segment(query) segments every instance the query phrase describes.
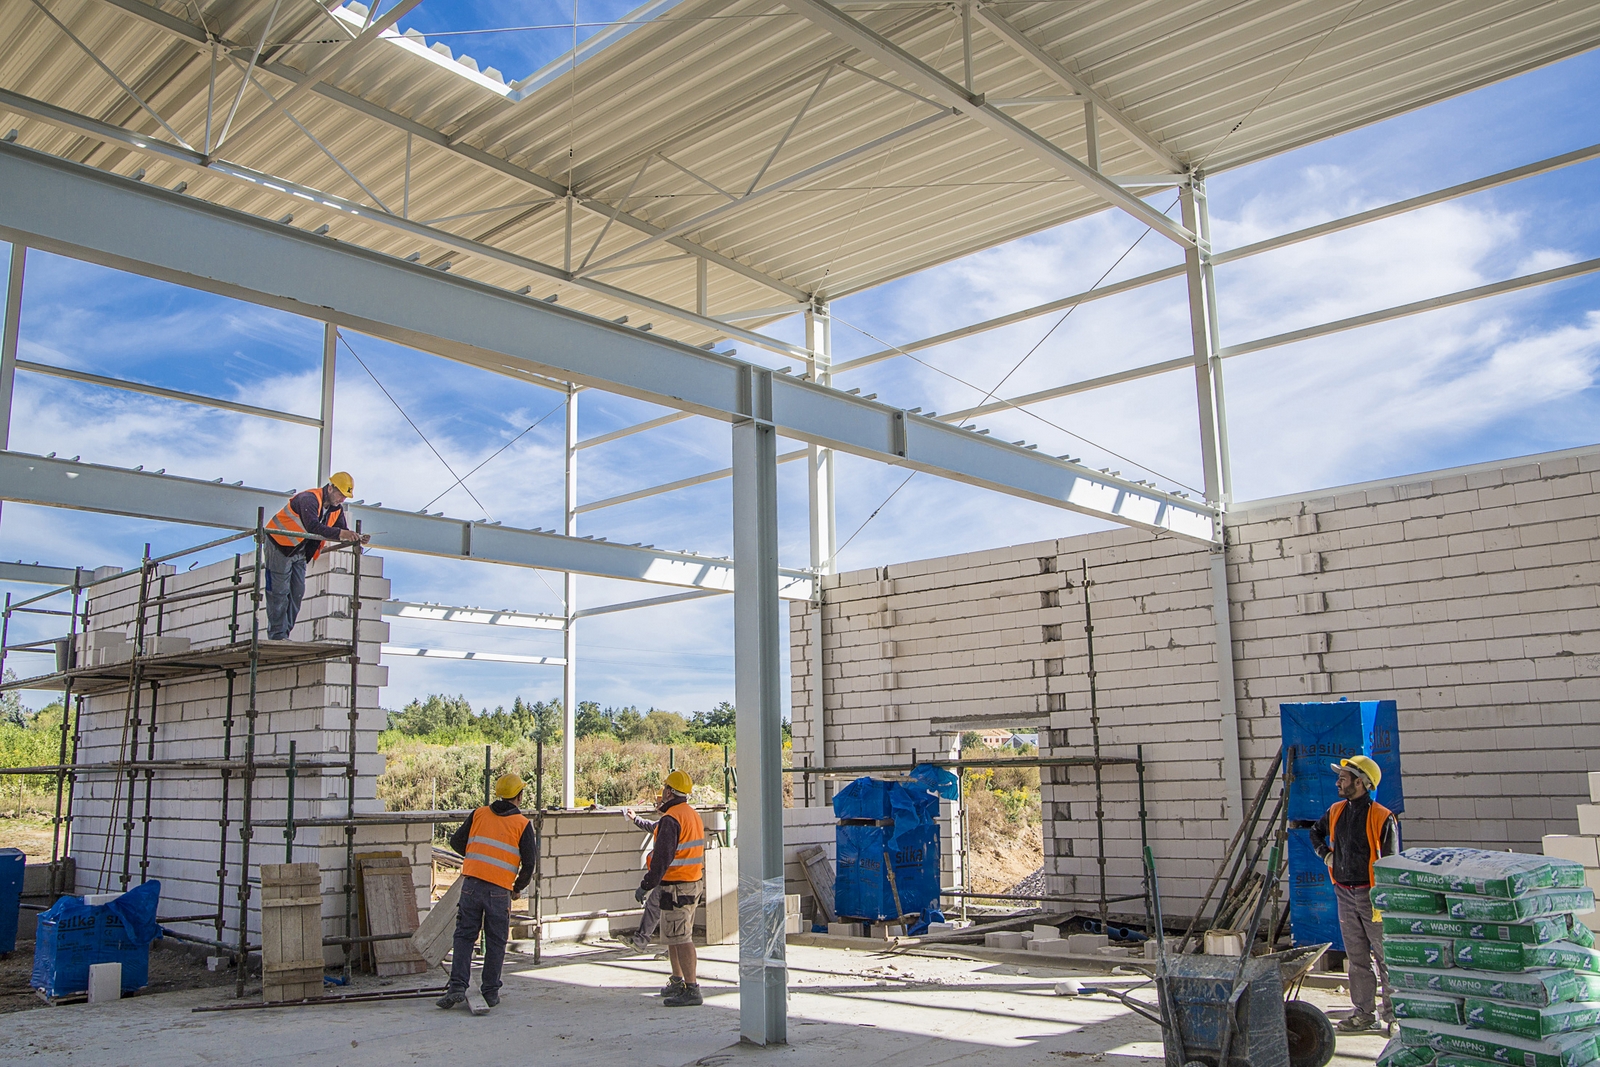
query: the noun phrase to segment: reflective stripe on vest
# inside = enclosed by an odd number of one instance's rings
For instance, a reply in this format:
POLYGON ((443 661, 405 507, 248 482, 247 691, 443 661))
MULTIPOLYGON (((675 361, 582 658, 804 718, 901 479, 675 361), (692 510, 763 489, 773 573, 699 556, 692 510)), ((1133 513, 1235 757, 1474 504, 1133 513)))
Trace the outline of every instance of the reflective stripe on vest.
MULTIPOLYGON (((1375 862, 1380 856, 1382 830, 1393 813, 1373 800, 1368 811, 1366 830, 1369 847, 1369 873, 1368 886, 1375 885, 1375 862)), ((1332 804, 1329 813, 1329 828, 1328 835, 1329 847, 1333 848, 1338 820, 1348 802, 1343 799, 1332 804)), ((1330 880, 1339 885, 1333 878, 1331 866, 1329 870, 1330 880)))
POLYGON ((674 857, 663 877, 664 882, 692 882, 700 880, 704 873, 705 830, 703 822, 698 812, 686 802, 680 802, 667 810, 663 817, 672 818, 678 825, 680 838, 674 857))
MULTIPOLYGON (((308 532, 296 511, 292 508, 292 495, 289 502, 266 523, 266 532, 275 543, 287 550, 292 550, 302 543, 308 532)), ((306 490, 316 498, 319 516, 324 508, 322 489, 306 490)), ((335 526, 343 509, 335 508, 328 513, 326 525, 335 526)), ((310 559, 315 560, 320 554, 326 542, 315 541, 315 548, 310 559)))
POLYGON ((462 870, 463 874, 509 889, 513 887, 520 869, 521 852, 519 843, 530 821, 520 813, 502 816, 495 813, 488 807, 480 807, 473 814, 462 870))

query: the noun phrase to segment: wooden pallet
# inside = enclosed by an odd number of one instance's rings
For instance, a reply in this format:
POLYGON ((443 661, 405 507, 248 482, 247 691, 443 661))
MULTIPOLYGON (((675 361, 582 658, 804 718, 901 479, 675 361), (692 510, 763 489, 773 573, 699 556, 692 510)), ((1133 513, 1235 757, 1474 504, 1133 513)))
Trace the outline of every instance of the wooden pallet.
POLYGON ((812 888, 817 907, 818 922, 831 923, 837 920, 834 901, 835 893, 835 873, 825 851, 821 846, 814 846, 798 853, 797 858, 808 883, 812 888))
POLYGON ((324 975, 321 875, 317 863, 261 864, 261 913, 263 973, 263 1003, 273 1003, 320 998, 324 991, 324 975))
MULTIPOLYGON (((413 935, 419 927, 416 893, 409 861, 399 856, 357 856, 362 888, 362 914, 364 935, 398 934, 413 935)), ((413 947, 408 938, 370 942, 370 951, 376 973, 381 977, 423 973, 431 966, 413 947)))

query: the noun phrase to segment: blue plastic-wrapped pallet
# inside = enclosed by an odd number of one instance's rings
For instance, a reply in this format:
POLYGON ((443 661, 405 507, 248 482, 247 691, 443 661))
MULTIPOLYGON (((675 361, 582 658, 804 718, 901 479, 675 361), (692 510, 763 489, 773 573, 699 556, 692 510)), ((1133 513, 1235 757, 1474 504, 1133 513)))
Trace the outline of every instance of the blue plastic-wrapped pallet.
POLYGON ((39 917, 34 962, 30 984, 47 997, 61 997, 86 992, 88 985, 88 970, 91 964, 118 962, 122 963, 122 990, 127 993, 148 984, 149 945, 161 932, 155 917, 159 902, 160 882, 151 880, 103 905, 87 905, 82 897, 64 896, 39 917))
POLYGON ((940 839, 937 821, 940 797, 955 799, 957 779, 936 767, 918 766, 909 782, 887 781, 865 777, 851 783, 836 794, 832 803, 839 822, 836 831, 835 909, 839 917, 870 922, 893 920, 903 914, 916 914, 908 932, 921 933, 931 921, 940 921, 940 839))
POLYGON ((1291 829, 1288 834, 1289 899, 1291 928, 1294 945, 1301 946, 1329 942, 1335 950, 1344 951, 1342 936, 1338 921, 1336 896, 1325 865, 1312 848, 1310 831, 1306 829, 1291 829))
POLYGON ((1404 803, 1396 701, 1342 701, 1280 704, 1280 716, 1284 753, 1284 774, 1289 793, 1287 818, 1292 821, 1313 821, 1322 817, 1338 798, 1330 765, 1357 754, 1366 754, 1378 764, 1382 777, 1375 797, 1379 803, 1397 813, 1404 813, 1404 803))
POLYGON ((0 954, 9 954, 15 950, 26 857, 21 850, 14 848, 0 848, 0 954))

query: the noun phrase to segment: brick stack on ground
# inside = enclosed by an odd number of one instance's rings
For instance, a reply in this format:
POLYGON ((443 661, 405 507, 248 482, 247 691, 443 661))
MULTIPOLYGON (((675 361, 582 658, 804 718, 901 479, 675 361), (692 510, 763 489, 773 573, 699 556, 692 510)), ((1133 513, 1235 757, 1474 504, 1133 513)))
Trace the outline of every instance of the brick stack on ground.
MULTIPOLYGON (((1399 703, 1408 844, 1452 843, 1535 852, 1542 836, 1574 829, 1574 804, 1589 797, 1585 774, 1600 766, 1600 589, 1600 452, 1589 448, 1233 506, 1226 550, 1243 797, 1251 797, 1280 745, 1278 703, 1321 698, 1394 698, 1399 703)), ((820 629, 811 603, 790 603, 794 761, 846 766, 952 753, 962 730, 1040 728, 1041 755, 1083 756, 1090 746, 1080 562, 1091 567, 1103 754, 1127 757, 1144 744, 1150 829, 1168 913, 1192 913, 1233 830, 1224 801, 1223 738, 1208 549, 1147 532, 1122 529, 826 577, 820 629), (812 686, 818 629, 826 653, 821 713, 812 686)), ((1093 777, 1089 768, 1053 768, 1043 775, 1047 888, 1053 895, 1097 893, 1093 777)), ((1104 776, 1111 894, 1139 893, 1138 795, 1132 767, 1108 767, 1104 776)))

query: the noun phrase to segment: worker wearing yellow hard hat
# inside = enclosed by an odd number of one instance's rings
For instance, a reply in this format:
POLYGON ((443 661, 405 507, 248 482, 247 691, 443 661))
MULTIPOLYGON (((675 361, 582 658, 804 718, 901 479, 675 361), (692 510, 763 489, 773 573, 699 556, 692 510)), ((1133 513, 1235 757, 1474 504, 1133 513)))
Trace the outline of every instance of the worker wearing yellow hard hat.
POLYGON ((665 1006, 674 1007, 700 1005, 703 1000, 697 976, 697 957, 692 940, 693 919, 704 892, 704 860, 706 833, 700 814, 689 802, 693 787, 690 777, 680 769, 668 773, 655 807, 661 816, 652 822, 626 808, 624 814, 641 827, 651 829, 652 846, 636 899, 646 906, 646 921, 642 921, 639 934, 648 937, 648 917, 652 909, 659 905, 661 940, 667 945, 672 974, 662 991, 665 1006))
POLYGON ((304 593, 306 566, 320 555, 328 541, 366 543, 371 539, 349 530, 344 506, 354 491, 353 478, 343 471, 332 474, 321 488, 304 490, 293 495, 265 525, 266 542, 262 549, 262 558, 265 565, 268 636, 269 640, 287 640, 295 623, 304 593))
POLYGON ((1341 933, 1345 949, 1353 1012, 1335 1027, 1342 1032, 1361 1032, 1378 1026, 1377 993, 1381 984, 1383 1003, 1381 1022, 1392 1027, 1394 1017, 1386 966, 1382 954, 1382 926, 1380 914, 1372 907, 1370 895, 1374 880, 1374 865, 1378 859, 1395 854, 1399 848, 1399 826, 1393 813, 1373 798, 1383 775, 1376 761, 1358 753, 1329 766, 1337 775, 1336 789, 1340 797, 1311 830, 1312 845, 1325 862, 1335 889, 1341 933))
POLYGON ((530 820, 521 813, 518 805, 526 783, 515 773, 505 773, 493 785, 494 802, 478 808, 449 838, 450 847, 463 856, 462 885, 454 935, 451 974, 446 993, 435 1002, 441 1008, 449 1009, 465 1001, 470 980, 473 949, 482 931, 485 944, 479 986, 485 1003, 490 1007, 498 1005, 502 971, 509 931, 512 898, 524 890, 533 877, 538 855, 538 843, 530 820))

